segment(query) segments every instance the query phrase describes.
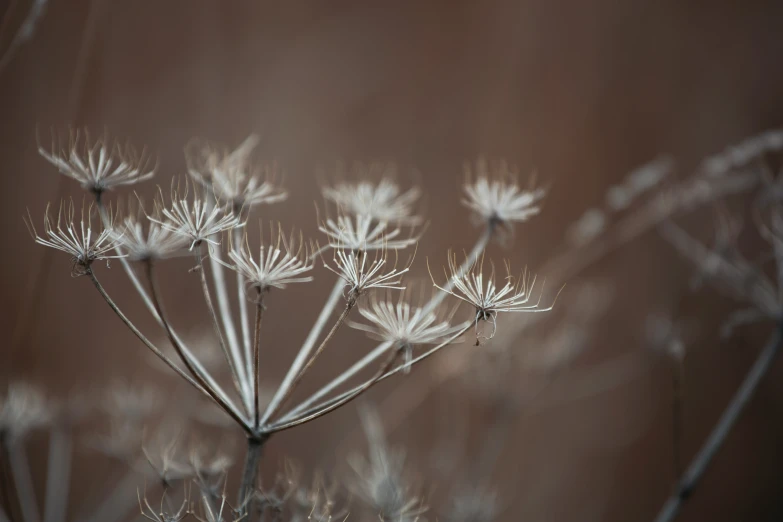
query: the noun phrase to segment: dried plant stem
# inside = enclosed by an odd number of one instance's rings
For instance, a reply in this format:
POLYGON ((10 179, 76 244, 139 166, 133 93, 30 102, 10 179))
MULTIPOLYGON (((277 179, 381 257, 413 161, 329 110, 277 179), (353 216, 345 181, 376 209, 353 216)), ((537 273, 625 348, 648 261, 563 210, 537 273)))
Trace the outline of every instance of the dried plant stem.
POLYGON ((392 349, 386 362, 376 374, 364 383, 354 388, 311 408, 294 419, 279 422, 268 427, 270 432, 284 430, 310 421, 334 410, 346 404, 377 383, 393 375, 410 367, 416 363, 432 355, 444 347, 452 343, 466 332, 473 326, 474 321, 464 323, 463 328, 451 337, 422 355, 393 369, 391 369, 399 354, 400 350, 392 349))
POLYGON ((26 522, 39 522, 40 518, 37 501, 35 495, 32 478, 26 451, 22 445, 13 445, 8 448, 7 455, 18 499, 22 514, 22 519, 26 522))
POLYGON ((144 335, 124 314, 108 294, 91 269, 89 269, 86 273, 100 294, 115 313, 140 341, 176 373, 194 387, 195 389, 211 398, 211 395, 199 384, 194 380, 154 345, 144 335))
MULTIPOLYGON (((385 353, 391 347, 391 343, 385 342, 380 344, 374 349, 339 375, 282 417, 283 422, 291 419, 346 382, 366 368, 385 353)), ((484 230, 471 251, 457 271, 457 276, 465 273, 484 251, 494 232, 494 225, 490 224, 484 230)), ((443 302, 447 294, 439 291, 424 307, 424 313, 430 312, 443 302)), ((444 288, 453 289, 453 284, 450 279, 444 288)))
POLYGON ((276 408, 268 415, 271 420, 284 405, 303 378, 318 358, 332 338, 344 323, 351 311, 356 306, 356 298, 350 298, 345 307, 340 315, 332 327, 319 346, 299 372, 291 384, 286 393, 281 399, 276 408))
MULTIPOLYGON (((244 279, 241 273, 237 271, 235 274, 236 279, 237 297, 239 302, 240 318, 240 322, 242 334, 242 344, 245 361, 250 361, 252 356, 251 347, 250 328, 248 318, 247 300, 245 294, 245 284, 244 279)), ((235 245, 241 245, 242 234, 238 228, 233 231, 235 245)), ((248 375, 248 382, 251 380, 248 375)))
POLYGON ((247 515, 252 509, 252 496, 255 489, 262 449, 266 438, 249 437, 247 441, 247 449, 238 499, 240 515, 247 515))
POLYGON ((146 262, 147 275, 152 292, 152 298, 158 315, 161 319, 164 328, 172 344, 189 371, 195 379, 207 393, 214 402, 219 406, 246 431, 248 435, 253 436, 253 432, 248 423, 234 407, 231 403, 225 400, 212 389, 205 380, 203 375, 195 368, 188 357, 184 353, 183 347, 173 333, 172 329, 164 313, 156 279, 154 275, 153 262, 146 262))
POLYGON ((0 485, 3 503, 9 511, 7 516, 2 510, 2 506, 0 506, 0 519, 4 516, 9 517, 13 521, 21 520, 21 516, 18 513, 16 498, 17 498, 14 487, 10 469, 10 449, 8 444, 4 437, 0 437, 0 455, 3 459, 0 459, 0 485))
POLYGON ((282 431, 314 420, 347 404, 363 393, 379 381, 391 369, 395 362, 400 356, 401 350, 395 349, 391 349, 385 362, 379 369, 371 379, 361 386, 325 407, 308 415, 305 415, 295 420, 275 426, 273 432, 282 431))
MULTIPOLYGON (((225 343, 228 349, 224 345, 224 351, 229 359, 229 363, 235 375, 235 379, 238 383, 238 389, 247 410, 251 412, 250 393, 250 376, 245 374, 246 362, 240 349, 239 341, 230 308, 224 270, 219 261, 220 253, 217 247, 210 256, 210 266, 221 320, 225 334, 225 343)), ((203 275, 203 261, 199 260, 201 271, 203 275)), ((217 321, 217 316, 213 314, 214 320, 217 321)), ((206 281, 204 274, 201 280, 206 281)), ((219 326, 215 327, 219 333, 219 326)))
POLYGON ((260 408, 259 391, 260 387, 259 378, 260 380, 259 371, 260 347, 261 325, 264 308, 263 299, 261 290, 258 291, 258 300, 256 304, 255 325, 253 347, 253 361, 254 403, 254 413, 255 429, 258 430, 260 426, 260 408))
MULTIPOLYGON (((118 259, 122 265, 128 277, 150 313, 160 326, 165 328, 163 321, 157 311, 155 304, 131 265, 125 257, 119 257, 118 259)), ((189 349, 173 328, 169 325, 172 334, 175 338, 178 344, 182 349, 190 364, 198 371, 200 376, 206 381, 212 391, 218 394, 224 401, 229 402, 228 396, 202 365, 189 349)), ((104 224, 108 222, 108 216, 105 207, 102 203, 100 197, 96 198, 98 207, 104 224)), ((182 376, 188 379, 190 378, 174 365, 175 371, 182 376)), ((118 255, 123 255, 123 250, 118 246, 115 250, 118 255)), ((116 308, 115 312, 120 309, 116 308)))
MULTIPOLYGON (((207 282, 200 245, 197 245, 194 250, 194 258, 197 264, 196 269, 199 274, 199 277, 205 302, 207 306, 209 314, 212 320, 213 328, 218 338, 221 349, 231 370, 232 376, 235 386, 243 400, 248 414, 252 412, 249 404, 247 404, 246 395, 244 392, 244 380, 241 374, 242 370, 242 362, 238 352, 234 353, 234 349, 227 345, 219 319, 212 300, 209 286, 207 282), (235 355, 240 359, 234 359, 235 355)), ((223 280, 222 286, 225 291, 225 284, 223 280)), ((228 320, 231 321, 229 312, 228 320)))
POLYGON ((314 325, 279 387, 266 409, 265 413, 261 419, 261 424, 267 423, 272 413, 278 411, 280 402, 288 394, 288 390, 300 371, 302 367, 306 362, 321 332, 325 326, 335 307, 342 297, 343 281, 338 278, 314 325))
POLYGON ((783 344, 783 323, 781 323, 772 337, 764 347, 704 444, 681 478, 675 492, 668 498, 654 522, 669 522, 675 519, 683 505, 690 497, 704 474, 712 459, 725 441, 728 435, 763 378, 775 360, 783 344))
POLYGON ((66 518, 70 481, 71 462, 73 447, 73 442, 71 434, 68 430, 60 427, 55 427, 50 434, 46 484, 46 491, 44 511, 44 522, 64 522, 66 518))

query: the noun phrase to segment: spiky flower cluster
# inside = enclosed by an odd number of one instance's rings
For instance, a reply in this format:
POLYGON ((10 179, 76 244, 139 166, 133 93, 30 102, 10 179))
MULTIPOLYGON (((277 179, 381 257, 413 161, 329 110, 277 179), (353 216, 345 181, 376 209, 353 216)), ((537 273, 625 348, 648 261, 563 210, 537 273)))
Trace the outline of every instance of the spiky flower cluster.
POLYGON ((401 269, 397 269, 396 262, 389 268, 385 268, 388 260, 388 251, 379 249, 371 261, 368 254, 346 249, 336 249, 334 255, 334 267, 324 263, 325 268, 331 271, 344 280, 347 290, 346 295, 351 299, 355 299, 360 295, 372 289, 386 289, 401 290, 405 288, 402 284, 401 276, 409 271, 410 264, 401 269))
POLYGON ((486 160, 480 159, 476 162, 474 179, 474 174, 470 166, 466 164, 466 183, 464 187, 465 195, 462 203, 473 211, 478 221, 485 223, 491 223, 502 226, 509 231, 515 222, 522 222, 526 221, 540 212, 539 202, 544 198, 545 191, 532 185, 527 189, 521 189, 515 179, 515 175, 504 162, 499 163, 492 176, 486 160))
POLYGON ((258 144, 258 136, 252 135, 233 151, 224 151, 211 144, 195 141, 187 148, 188 172, 197 181, 212 191, 216 199, 227 204, 230 210, 237 213, 254 206, 284 201, 287 197, 287 193, 278 183, 278 169, 276 164, 254 166, 251 160, 251 154, 258 144), (190 151, 194 146, 196 151, 190 151))
MULTIPOLYGON (((413 206, 420 196, 420 190, 415 187, 403 192, 395 182, 385 176, 379 183, 375 184, 369 181, 364 180, 353 183, 343 182, 323 189, 323 194, 326 199, 334 203, 346 212, 360 216, 366 216, 373 220, 381 222, 391 222, 412 225, 421 224, 422 218, 414 214, 413 206)), ((387 170, 380 164, 370 165, 370 170, 387 170)))
POLYGON ((111 142, 106 134, 92 142, 87 132, 71 131, 67 145, 55 145, 54 140, 50 151, 39 145, 38 152, 63 174, 77 181, 86 189, 96 194, 100 194, 105 191, 119 186, 132 184, 152 178, 155 168, 150 166, 151 160, 144 149, 140 154, 128 143, 122 145, 117 141, 111 142))
POLYGON ((78 224, 74 221, 76 212, 74 203, 71 199, 69 204, 61 204, 55 222, 51 216, 47 205, 44 220, 44 236, 38 234, 31 218, 28 213, 27 224, 32 235, 37 243, 69 254, 73 262, 73 275, 82 275, 86 273, 94 261, 123 257, 123 254, 113 253, 116 247, 122 240, 122 233, 115 232, 111 227, 112 219, 111 214, 107 213, 105 226, 100 232, 93 230, 93 205, 83 205, 81 211, 81 218, 78 224))
POLYGON ((271 226, 269 243, 265 245, 262 237, 257 260, 252 254, 246 235, 244 242, 239 245, 232 245, 228 255, 232 263, 225 265, 239 273, 245 280, 247 289, 255 289, 262 292, 272 288, 284 289, 288 284, 313 281, 313 277, 302 275, 313 269, 312 250, 304 242, 300 233, 299 238, 292 232, 288 238, 283 232, 280 224, 276 230, 271 226))
POLYGON ((378 299, 377 294, 372 296, 368 304, 359 308, 360 314, 371 323, 367 324, 350 321, 349 325, 353 328, 367 332, 369 336, 377 340, 391 342, 399 349, 403 350, 406 358, 405 364, 406 372, 410 368, 409 364, 412 358, 413 346, 425 344, 438 344, 465 328, 464 325, 452 326, 449 321, 451 313, 445 317, 428 308, 411 306, 406 300, 406 295, 401 292, 395 303, 391 295, 378 299))
POLYGON ((475 321, 491 321, 493 325, 493 331, 489 338, 493 337, 496 330, 496 317, 499 312, 543 312, 551 310, 553 306, 545 307, 540 306, 543 289, 543 285, 537 301, 531 302, 532 292, 535 285, 536 279, 525 271, 517 278, 511 275, 510 265, 505 261, 506 275, 505 284, 500 286, 495 282, 496 276, 494 263, 490 262, 491 268, 489 276, 485 280, 483 255, 466 271, 461 271, 456 259, 456 253, 449 253, 448 260, 448 272, 444 269, 446 273, 448 284, 441 286, 432 278, 435 287, 473 306, 476 311, 475 321))

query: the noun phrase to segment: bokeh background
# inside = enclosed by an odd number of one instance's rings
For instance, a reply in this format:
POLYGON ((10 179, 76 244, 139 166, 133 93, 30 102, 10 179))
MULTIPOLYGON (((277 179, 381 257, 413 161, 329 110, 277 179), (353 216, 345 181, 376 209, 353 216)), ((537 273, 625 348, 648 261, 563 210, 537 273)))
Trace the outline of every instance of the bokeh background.
MULTIPOLYGON (((567 227, 633 168, 666 152, 674 156, 685 174, 704 156, 783 121, 783 40, 780 36, 783 2, 528 1, 332 2, 50 0, 32 35, 0 69, 1 140, 0 213, 4 236, 0 266, 0 382, 25 377, 55 394, 103 385, 118 377, 167 383, 85 280, 70 277, 68 260, 56 255, 48 265, 21 221, 28 208, 38 222, 47 203, 65 196, 81 197, 78 186, 64 182, 36 152, 36 131, 47 144, 51 127, 84 126, 127 138, 157 155, 160 184, 185 172, 183 147, 194 135, 234 146, 252 132, 261 135, 260 156, 278 161, 285 171, 289 201, 264 209, 264 217, 297 226, 316 238, 316 202, 337 161, 395 161, 401 185, 420 184, 431 225, 420 244, 413 275, 426 277, 425 257, 438 266, 449 248, 469 249, 478 232, 460 204, 463 162, 478 157, 505 158, 550 188, 542 214, 518 229, 509 248, 492 245, 489 254, 535 270, 560 250, 567 227)), ((732 306, 711 292, 689 296, 689 269, 660 238, 644 235, 583 271, 569 285, 596 279, 613 286, 613 303, 591 331, 590 345, 554 377, 532 373, 517 380, 527 400, 513 420, 499 467, 492 474, 505 508, 504 520, 651 520, 671 488, 671 366, 647 345, 643 326, 649 313, 672 314, 696 324, 686 359, 684 456, 694 455, 767 335, 764 326, 742 330, 725 342, 714 332, 732 306)), ((771 372, 683 513, 682 521, 779 520, 783 515, 781 367, 771 372)), ((412 465, 426 471, 440 440, 469 424, 468 453, 478 451, 492 417, 471 401, 470 388, 450 381, 441 387, 420 385, 439 378, 447 354, 418 368, 417 389, 403 379, 377 387, 368 397, 385 413, 404 387, 415 408, 389 416, 389 439, 407 447, 412 465)), ((269 441, 263 473, 273 475, 284 456, 331 471, 362 438, 356 410, 353 406, 269 441)), ((331 275, 320 268, 312 285, 277 295, 267 315, 265 373, 280 378, 331 286, 331 275)), ((198 289, 182 261, 166 277, 167 303, 179 325, 207 324, 198 289)), ((149 332, 155 327, 117 266, 100 275, 125 310, 149 332)), ((345 331, 317 372, 324 377, 349 363, 372 344, 357 333, 345 331)), ((27 0, 0 3, 5 14, 0 43, 6 49, 30 7, 27 0)), ((94 457, 84 457, 75 468, 74 504, 89 496, 94 457)), ((449 488, 426 481, 435 499, 449 488)), ((531 349, 523 335, 512 348, 531 349)), ((151 195, 154 183, 139 190, 151 195)))

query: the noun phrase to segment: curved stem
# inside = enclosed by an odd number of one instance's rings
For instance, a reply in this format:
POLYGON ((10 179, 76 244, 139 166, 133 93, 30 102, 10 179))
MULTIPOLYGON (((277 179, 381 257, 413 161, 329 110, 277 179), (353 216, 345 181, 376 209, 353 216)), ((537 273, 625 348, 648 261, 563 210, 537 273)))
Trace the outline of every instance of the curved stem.
POLYGON ((393 364, 400 350, 391 350, 395 357, 390 357, 378 373, 364 383, 350 390, 328 400, 300 415, 296 418, 283 421, 268 427, 267 432, 273 432, 291 428, 319 417, 349 402, 377 383, 395 374, 408 369, 415 364, 432 355, 444 347, 450 344, 472 328, 473 322, 466 322, 462 329, 445 341, 421 355, 392 369, 393 364))
POLYGON ((351 298, 347 303, 344 309, 329 332, 301 370, 299 372, 275 408, 268 416, 270 420, 285 404, 302 379, 315 362, 326 346, 335 334, 344 323, 350 312, 356 304, 355 298, 351 298))
POLYGON ((171 369, 190 384, 197 390, 209 396, 209 393, 155 346, 144 335, 124 314, 108 294, 91 269, 88 269, 86 273, 100 294, 115 313, 139 340, 171 369))
POLYGON ((281 424, 270 429, 270 433, 285 430, 314 420, 347 404, 356 398, 382 379, 392 366, 400 354, 400 350, 396 349, 392 349, 385 363, 379 369, 373 377, 363 385, 329 405, 310 414, 289 422, 281 424))
POLYGON ((284 378, 281 384, 267 407, 265 412, 261 420, 261 425, 266 424, 272 413, 277 411, 280 401, 288 394, 288 390, 308 358, 320 334, 337 304, 342 297, 343 281, 338 278, 327 300, 309 334, 284 378))
POLYGON ((175 336, 171 327, 165 315, 160 298, 157 282, 154 276, 153 263, 148 261, 145 265, 152 293, 152 300, 170 341, 189 371, 196 380, 203 388, 214 402, 219 406, 233 419, 250 435, 254 435, 252 430, 246 421, 236 409, 232 405, 217 394, 208 384, 202 375, 194 366, 184 352, 183 347, 175 336))
MULTIPOLYGON (((233 355, 226 343, 217 313, 212 300, 210 290, 207 281, 200 245, 197 245, 194 251, 194 257, 197 263, 197 271, 198 271, 205 302, 212 320, 213 328, 218 338, 221 349, 231 370, 233 382, 237 391, 241 397, 245 398, 243 380, 240 374, 241 370, 237 365, 238 361, 233 359, 233 355)), ((247 413, 250 413, 250 409, 243 398, 243 402, 246 406, 247 413)))
MULTIPOLYGON (((392 344, 385 342, 380 344, 361 359, 355 363, 285 415, 281 420, 287 421, 308 408, 313 404, 343 384, 366 368, 385 353, 392 344)), ((483 252, 493 235, 494 225, 487 225, 471 251, 458 270, 457 275, 463 275, 483 252)), ((437 292, 425 306, 423 311, 426 315, 440 305, 447 295, 445 292, 437 292)), ((450 278, 444 287, 450 291, 454 286, 450 278)))

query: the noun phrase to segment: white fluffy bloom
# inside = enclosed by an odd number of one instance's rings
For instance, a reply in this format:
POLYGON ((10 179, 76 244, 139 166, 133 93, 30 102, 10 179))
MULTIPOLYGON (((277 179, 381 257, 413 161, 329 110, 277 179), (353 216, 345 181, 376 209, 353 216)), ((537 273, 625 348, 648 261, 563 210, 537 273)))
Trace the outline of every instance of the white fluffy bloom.
POLYGON ((334 267, 324 264, 326 268, 345 280, 349 299, 354 299, 371 288, 382 288, 400 290, 406 288, 401 283, 401 276, 409 271, 409 266, 398 270, 395 265, 390 268, 385 268, 387 264, 387 250, 377 250, 375 255, 371 261, 367 253, 344 249, 336 249, 334 256, 334 267))
POLYGON ((476 311, 476 323, 480 320, 488 320, 493 322, 493 336, 496 325, 494 320, 499 312, 542 312, 551 310, 553 306, 545 307, 540 306, 541 296, 543 292, 543 284, 541 294, 536 302, 530 303, 531 296, 536 280, 525 272, 518 278, 514 278, 511 274, 509 266, 506 262, 506 283, 502 286, 498 286, 495 281, 495 269, 492 263, 489 277, 485 279, 483 268, 484 260, 483 256, 473 264, 470 269, 461 274, 456 259, 456 254, 451 253, 448 257, 448 268, 447 277, 453 286, 453 290, 447 285, 443 287, 437 284, 433 277, 433 283, 435 287, 475 307, 476 311))
POLYGON ((538 204, 545 194, 544 190, 531 188, 524 190, 520 188, 506 165, 501 162, 492 180, 485 160, 479 160, 476 164, 476 180, 472 179, 470 167, 466 166, 467 181, 464 187, 466 195, 462 202, 474 212, 476 216, 485 222, 496 222, 508 227, 514 222, 522 222, 539 213, 541 208, 538 204))
POLYGON ((73 201, 68 204, 61 204, 57 217, 56 225, 52 220, 47 205, 44 221, 44 236, 39 236, 28 213, 27 223, 31 233, 38 244, 59 250, 71 255, 74 266, 74 275, 83 275, 94 261, 123 257, 124 255, 111 253, 122 238, 122 234, 113 232, 111 228, 111 214, 107 218, 109 222, 101 232, 94 231, 92 225, 92 205, 82 207, 80 224, 75 224, 75 207, 73 201))
MULTIPOLYGON (((343 182, 323 189, 323 194, 326 199, 333 202, 346 212, 359 216, 368 216, 377 221, 403 223, 413 225, 421 223, 422 217, 414 215, 413 206, 421 193, 417 186, 403 192, 396 183, 387 178, 383 178, 379 183, 375 184, 368 181, 361 181, 353 183, 343 182)), ((370 170, 374 169, 371 164, 370 170)))
POLYGON ((252 135, 233 151, 222 151, 210 144, 198 142, 192 142, 186 151, 188 163, 188 171, 194 179, 212 191, 217 199, 226 203, 235 211, 262 204, 268 204, 284 201, 287 197, 287 192, 277 183, 278 175, 278 168, 276 164, 257 166, 252 165, 250 155, 258 143, 258 136, 252 135))
POLYGON ((119 186, 132 184, 149 179, 154 175, 154 167, 150 167, 151 159, 144 149, 140 154, 128 143, 121 145, 118 141, 111 142, 106 134, 92 143, 88 134, 84 132, 84 139, 78 131, 71 133, 68 145, 57 145, 53 142, 51 152, 39 145, 38 152, 63 174, 79 182, 83 188, 99 194, 106 190, 119 186))
POLYGON ((179 196, 178 191, 172 187, 170 208, 164 207, 162 192, 155 203, 157 215, 162 217, 149 216, 150 221, 156 223, 165 229, 189 238, 191 242, 190 249, 204 241, 213 244, 219 244, 210 237, 222 232, 243 226, 243 222, 231 212, 225 212, 219 205, 211 205, 197 193, 191 202, 188 197, 188 189, 187 184, 183 195, 179 196))
POLYGON ((239 273, 245 280, 248 289, 253 288, 263 291, 273 287, 281 289, 285 288, 288 284, 313 281, 313 277, 303 275, 313 268, 312 257, 301 236, 297 239, 293 233, 287 238, 278 224, 276 233, 272 228, 269 244, 261 243, 257 260, 253 256, 246 237, 244 243, 238 247, 232 246, 228 254, 232 264, 221 263, 239 273))
POLYGON ((400 237, 402 230, 398 227, 389 229, 385 221, 375 222, 370 215, 357 215, 353 217, 345 215, 339 215, 336 221, 328 218, 318 227, 329 239, 329 246, 333 248, 343 248, 356 251, 367 251, 383 249, 397 250, 406 248, 417 243, 419 237, 400 237))

